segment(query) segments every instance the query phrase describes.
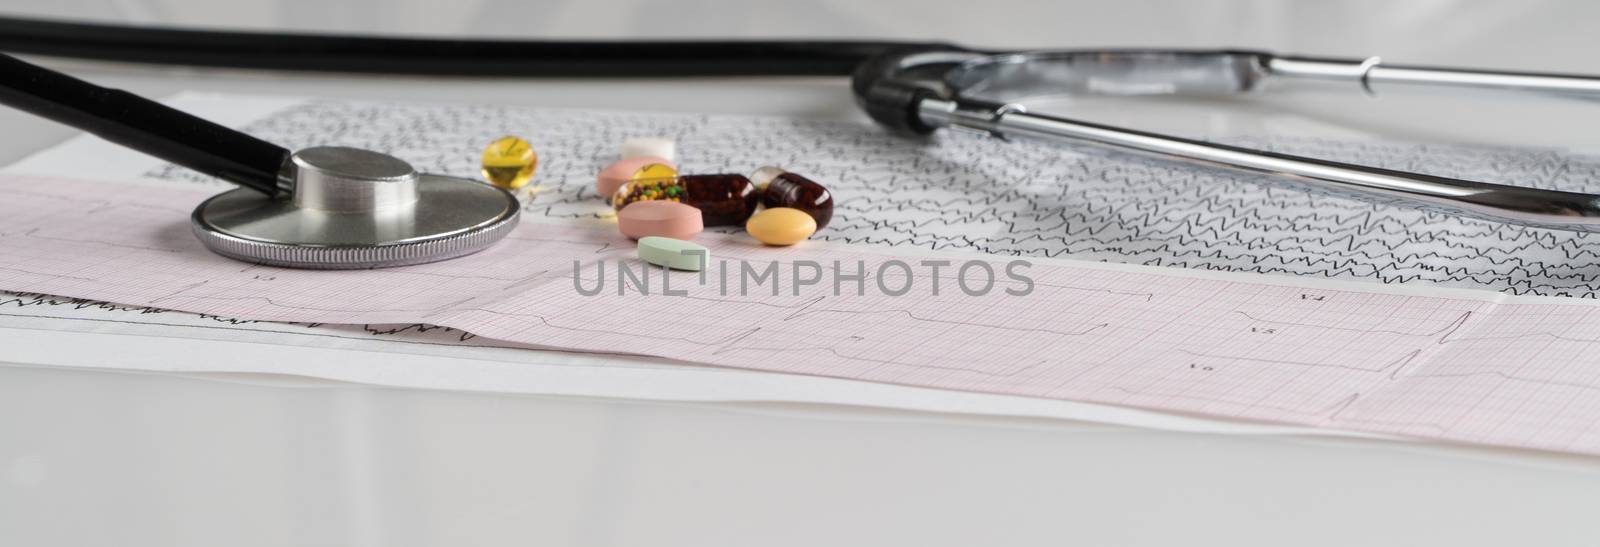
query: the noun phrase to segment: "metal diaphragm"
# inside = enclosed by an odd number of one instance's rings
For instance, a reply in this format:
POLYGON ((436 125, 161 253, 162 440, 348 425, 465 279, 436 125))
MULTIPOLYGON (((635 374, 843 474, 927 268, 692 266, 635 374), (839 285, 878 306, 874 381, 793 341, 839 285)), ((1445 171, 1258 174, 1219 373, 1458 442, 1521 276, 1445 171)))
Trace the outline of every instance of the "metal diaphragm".
POLYGON ((241 188, 219 194, 198 205, 192 216, 193 232, 208 249, 226 257, 273 266, 320 269, 357 269, 389 267, 432 262, 478 252, 499 240, 516 226, 521 208, 516 197, 501 188, 468 179, 419 173, 408 163, 385 154, 347 147, 316 147, 297 151, 289 160, 295 187, 290 197, 269 197, 255 190, 241 188))

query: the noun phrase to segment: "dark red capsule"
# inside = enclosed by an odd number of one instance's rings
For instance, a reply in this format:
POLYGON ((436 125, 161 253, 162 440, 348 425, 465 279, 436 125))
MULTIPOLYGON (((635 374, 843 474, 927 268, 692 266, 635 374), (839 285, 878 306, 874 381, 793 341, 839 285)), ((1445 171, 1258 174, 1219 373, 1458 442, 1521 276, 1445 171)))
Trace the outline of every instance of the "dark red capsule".
POLYGON ((797 174, 784 171, 772 174, 774 170, 764 169, 758 172, 758 178, 771 178, 765 182, 765 189, 762 195, 762 202, 767 207, 785 207, 794 208, 805 212, 814 219, 819 230, 825 227, 833 216, 834 205, 830 190, 822 185, 797 174))
POLYGON ((689 175, 679 177, 686 182, 688 197, 685 202, 695 206, 701 210, 705 226, 743 225, 756 210, 759 200, 755 184, 742 174, 717 174, 715 175, 689 175))

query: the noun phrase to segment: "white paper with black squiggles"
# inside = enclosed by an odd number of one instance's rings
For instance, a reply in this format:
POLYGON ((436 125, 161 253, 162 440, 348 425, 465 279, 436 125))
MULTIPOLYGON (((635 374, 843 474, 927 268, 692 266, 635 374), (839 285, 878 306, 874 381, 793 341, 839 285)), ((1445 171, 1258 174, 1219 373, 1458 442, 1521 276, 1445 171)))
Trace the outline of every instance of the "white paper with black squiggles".
MULTIPOLYGON (((431 171, 475 176, 481 146, 504 133, 531 139, 540 155, 537 197, 525 208, 528 214, 556 218, 602 217, 611 213, 594 191, 593 174, 616 157, 619 142, 629 136, 666 136, 677 140, 683 172, 749 172, 763 165, 779 165, 829 185, 837 198, 835 221, 816 237, 854 243, 960 249, 1021 256, 1059 256, 1130 263, 1397 282, 1427 282, 1528 294, 1594 297, 1600 293, 1600 238, 1591 235, 1516 227, 1334 197, 1272 184, 1271 177, 1191 165, 1086 146, 1064 147, 952 133, 921 141, 893 135, 867 124, 760 117, 577 111, 488 105, 404 104, 311 100, 282 103, 267 115, 239 124, 249 132, 290 147, 335 143, 388 151, 431 171)), ((1464 178, 1577 191, 1600 191, 1600 158, 1529 149, 1303 140, 1248 141, 1253 146, 1363 164, 1464 178)), ((148 177, 220 185, 178 167, 163 164, 137 174, 148 177)))
MULTIPOLYGON (((532 215, 570 220, 610 214, 593 189, 593 173, 614 158, 622 138, 657 134, 677 139, 681 166, 688 172, 748 172, 763 164, 778 164, 821 181, 833 188, 840 207, 833 223, 817 237, 864 244, 961 249, 1030 256, 1057 256, 1148 264, 1387 281, 1421 281, 1522 293, 1594 297, 1600 287, 1600 249, 1593 236, 1505 226, 1341 199, 1261 184, 1266 178, 1081 147, 1064 148, 953 134, 922 142, 889 135, 870 125, 771 118, 601 112, 435 104, 385 104, 228 95, 181 95, 170 103, 291 147, 341 143, 389 151, 431 171, 473 176, 482 145, 506 132, 532 139, 541 155, 537 196, 526 209, 532 215)), ((331 337, 370 351, 416 353, 418 347, 446 346, 450 356, 501 361, 468 335, 417 325, 272 325, 36 295, 0 294, 0 327, 90 332, 324 346, 331 337)), ((1600 190, 1600 159, 1543 150, 1297 140, 1248 143, 1275 149, 1394 168, 1568 190, 1600 190)), ((18 162, 4 171, 220 189, 228 186, 85 135, 18 162)), ((922 408, 949 411, 1045 415, 1166 428, 1232 431, 1229 427, 1170 423, 1169 417, 1116 417, 1120 409, 1054 401, 1072 409, 1025 407, 1041 401, 952 401, 969 395, 920 390, 924 402, 910 403, 883 396, 840 398, 861 388, 792 387, 773 399, 922 408)), ((533 383, 555 392, 687 400, 742 391, 700 368, 675 369, 673 378, 694 378, 694 388, 651 381, 651 394, 637 392, 638 379, 563 388, 543 371, 533 383)), ((324 377, 358 379, 360 374, 328 371, 324 377)), ((514 382, 501 378, 494 389, 517 391, 514 382)), ((529 359, 549 361, 556 358, 524 349, 529 359)))

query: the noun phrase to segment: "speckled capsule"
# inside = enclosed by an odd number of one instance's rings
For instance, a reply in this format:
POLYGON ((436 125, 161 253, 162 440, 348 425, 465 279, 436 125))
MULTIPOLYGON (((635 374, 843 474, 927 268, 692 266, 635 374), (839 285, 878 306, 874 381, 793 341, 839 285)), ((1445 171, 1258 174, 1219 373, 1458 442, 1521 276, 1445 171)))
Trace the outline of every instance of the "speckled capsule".
POLYGON ((755 172, 753 180, 762 190, 762 203, 769 208, 786 207, 800 210, 808 214, 815 220, 817 229, 825 227, 833 217, 834 205, 830 190, 822 185, 797 174, 775 167, 763 167, 755 172))
POLYGON ((747 177, 737 174, 715 174, 711 175, 681 175, 676 177, 655 179, 636 178, 618 189, 612 200, 613 207, 619 211, 631 203, 649 200, 664 200, 680 202, 700 209, 704 226, 742 225, 754 212, 759 202, 759 197, 754 184, 747 177))

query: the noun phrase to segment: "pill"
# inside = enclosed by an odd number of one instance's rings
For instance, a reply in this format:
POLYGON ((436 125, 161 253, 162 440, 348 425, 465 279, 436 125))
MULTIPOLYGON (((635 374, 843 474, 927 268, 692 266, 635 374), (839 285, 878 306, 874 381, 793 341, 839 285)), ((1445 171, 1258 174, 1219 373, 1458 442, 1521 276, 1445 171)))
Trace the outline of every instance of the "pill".
POLYGON ((664 159, 670 162, 675 160, 675 143, 672 139, 657 137, 628 138, 622 143, 620 153, 621 158, 626 159, 638 157, 655 157, 664 159))
POLYGON ((772 166, 764 166, 756 170, 750 177, 757 187, 758 191, 764 192, 769 183, 778 176, 787 172, 787 171, 781 168, 772 166))
POLYGON ((654 164, 659 164, 676 169, 669 159, 657 157, 634 157, 620 160, 611 164, 600 171, 597 178, 596 190, 601 197, 608 200, 641 168, 654 164))
POLYGON ((678 270, 693 271, 701 271, 710 259, 709 252, 706 247, 690 242, 666 237, 646 236, 638 240, 637 250, 639 258, 650 264, 678 270))
POLYGON ((767 245, 783 246, 792 245, 806 239, 816 231, 817 227, 815 220, 807 213, 798 209, 785 207, 765 209, 754 214, 746 225, 746 231, 756 239, 767 245))
POLYGON ((692 238, 704 229, 700 210, 688 205, 670 201, 643 201, 629 205, 617 213, 619 228, 624 235, 632 239, 638 239, 650 236, 657 236, 683 240, 692 238))
POLYGON ((797 174, 774 167, 764 167, 753 173, 752 180, 757 186, 762 188, 762 202, 768 208, 781 207, 795 208, 805 212, 813 218, 819 230, 827 226, 833 215, 834 205, 831 193, 825 186, 797 174))
POLYGON ((613 207, 620 211, 634 202, 658 200, 681 202, 701 210, 703 225, 708 226, 739 225, 744 223, 757 208, 759 198, 754 186, 747 177, 737 174, 715 174, 711 175, 685 175, 661 178, 637 177, 618 189, 612 200, 613 207))
POLYGON ((518 189, 527 184, 534 174, 538 163, 537 155, 528 141, 515 136, 505 136, 490 143, 483 152, 481 159, 482 174, 492 185, 511 190, 518 189))
POLYGON ((664 180, 678 177, 679 173, 674 166, 660 163, 653 163, 641 167, 633 172, 628 179, 629 182, 645 180, 664 180))

